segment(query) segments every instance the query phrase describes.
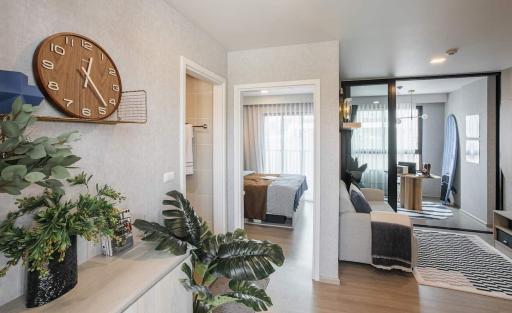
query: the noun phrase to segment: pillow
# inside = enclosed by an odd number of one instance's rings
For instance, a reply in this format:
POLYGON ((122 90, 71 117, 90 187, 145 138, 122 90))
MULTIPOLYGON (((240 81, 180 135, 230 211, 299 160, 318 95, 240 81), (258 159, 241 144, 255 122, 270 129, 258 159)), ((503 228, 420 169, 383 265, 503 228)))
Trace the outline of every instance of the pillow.
POLYGON ((349 188, 349 192, 351 195, 352 191, 353 191, 358 193, 362 195, 363 199, 364 197, 364 195, 360 189, 356 184, 352 183, 349 188))
POLYGON ((365 213, 369 214, 372 210, 368 202, 360 190, 359 192, 354 189, 350 191, 350 198, 353 205, 357 213, 365 213))

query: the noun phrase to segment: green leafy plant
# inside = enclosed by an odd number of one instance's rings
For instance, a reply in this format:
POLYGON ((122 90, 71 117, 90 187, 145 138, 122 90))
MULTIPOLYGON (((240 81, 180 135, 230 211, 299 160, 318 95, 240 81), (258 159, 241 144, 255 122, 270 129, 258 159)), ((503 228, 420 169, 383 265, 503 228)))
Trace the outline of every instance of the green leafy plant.
POLYGON ((363 176, 364 171, 366 171, 368 165, 366 163, 360 166, 358 158, 354 158, 350 156, 349 155, 347 167, 347 171, 352 177, 352 178, 356 183, 361 184, 362 174, 363 176))
POLYGON ((272 304, 271 299, 264 290, 255 285, 254 281, 265 279, 276 270, 274 266, 281 266, 285 260, 281 247, 268 241, 249 240, 244 230, 238 229, 231 233, 213 235, 208 228, 207 224, 196 214, 189 201, 178 191, 172 191, 166 194, 173 198, 164 200, 162 204, 173 206, 161 212, 166 218, 163 224, 141 220, 136 220, 133 225, 145 233, 143 240, 158 242, 156 249, 167 251, 175 255, 184 255, 190 247, 191 261, 191 267, 187 264, 182 265, 182 270, 188 277, 181 281, 185 288, 193 293, 193 301, 194 313, 210 313, 216 308, 228 303, 240 303, 256 311, 266 311, 272 304), (211 292, 210 287, 220 276, 229 280, 230 291, 215 295, 211 292))
POLYGON ((107 185, 102 186, 96 185, 96 191, 94 195, 90 194, 88 184, 92 177, 82 173, 68 180, 68 185, 83 186, 86 191, 79 194, 76 200, 65 200, 63 192, 52 190, 48 188, 40 195, 20 198, 16 202, 18 209, 8 214, 6 219, 0 225, 0 250, 8 259, 7 265, 0 270, 0 276, 5 275, 9 267, 16 265, 20 260, 28 266, 29 271, 37 271, 43 276, 47 274, 47 264, 57 256, 59 261, 63 260, 67 250, 71 245, 70 237, 76 235, 81 236, 90 241, 99 239, 101 235, 114 237, 115 226, 119 217, 119 212, 114 206, 125 198, 119 193, 107 185), (33 218, 33 222, 29 227, 17 226, 17 219, 30 214, 33 218))
POLYGON ((12 112, 1 119, 0 124, 0 193, 6 193, 18 196, 22 190, 35 183, 45 188, 61 191, 62 184, 60 180, 70 176, 68 168, 81 159, 72 153, 69 143, 78 140, 80 136, 78 132, 70 132, 60 135, 55 138, 43 136, 32 140, 27 134, 27 128, 35 123, 36 119, 33 115, 35 108, 28 104, 23 104, 19 97, 12 106, 12 112))

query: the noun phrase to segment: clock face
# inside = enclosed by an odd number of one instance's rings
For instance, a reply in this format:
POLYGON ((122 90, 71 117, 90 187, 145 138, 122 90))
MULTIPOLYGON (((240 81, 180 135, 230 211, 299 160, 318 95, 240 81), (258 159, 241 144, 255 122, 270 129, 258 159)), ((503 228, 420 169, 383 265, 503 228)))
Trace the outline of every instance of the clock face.
POLYGON ((96 120, 106 118, 116 111, 120 101, 122 88, 119 73, 114 63, 105 50, 93 41, 81 35, 70 33, 59 33, 46 38, 37 48, 34 58, 34 72, 37 83, 52 103, 65 113, 73 117, 96 120))

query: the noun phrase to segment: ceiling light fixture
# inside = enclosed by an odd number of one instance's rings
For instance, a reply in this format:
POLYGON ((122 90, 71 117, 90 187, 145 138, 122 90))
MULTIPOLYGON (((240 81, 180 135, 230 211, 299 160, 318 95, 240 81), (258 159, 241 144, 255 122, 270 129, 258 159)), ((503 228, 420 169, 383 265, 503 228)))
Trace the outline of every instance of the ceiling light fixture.
POLYGON ((373 101, 373 104, 380 104, 380 101, 373 101))
POLYGON ((267 90, 261 90, 260 92, 263 94, 267 94, 270 92, 267 90))
POLYGON ((430 63, 433 64, 441 64, 445 62, 446 60, 446 58, 444 57, 438 57, 440 58, 435 58, 431 59, 430 63))
POLYGON ((413 95, 415 92, 415 90, 412 90, 412 89, 407 92, 410 94, 410 105, 409 103, 410 109, 410 116, 398 117, 396 119, 396 124, 401 124, 403 119, 409 119, 411 120, 415 118, 426 120, 429 117, 428 114, 417 115, 415 116, 414 117, 413 110, 415 108, 415 104, 413 101, 413 95))

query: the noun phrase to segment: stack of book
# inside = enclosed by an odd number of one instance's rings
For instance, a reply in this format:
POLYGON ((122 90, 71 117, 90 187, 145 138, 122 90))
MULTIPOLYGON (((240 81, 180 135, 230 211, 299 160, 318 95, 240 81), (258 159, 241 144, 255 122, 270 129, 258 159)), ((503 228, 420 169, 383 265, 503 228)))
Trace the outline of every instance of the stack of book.
POLYGON ((130 249, 133 245, 133 239, 131 219, 130 210, 126 209, 121 211, 116 225, 116 229, 112 238, 104 236, 101 239, 102 251, 105 256, 113 256, 123 251, 130 249))

